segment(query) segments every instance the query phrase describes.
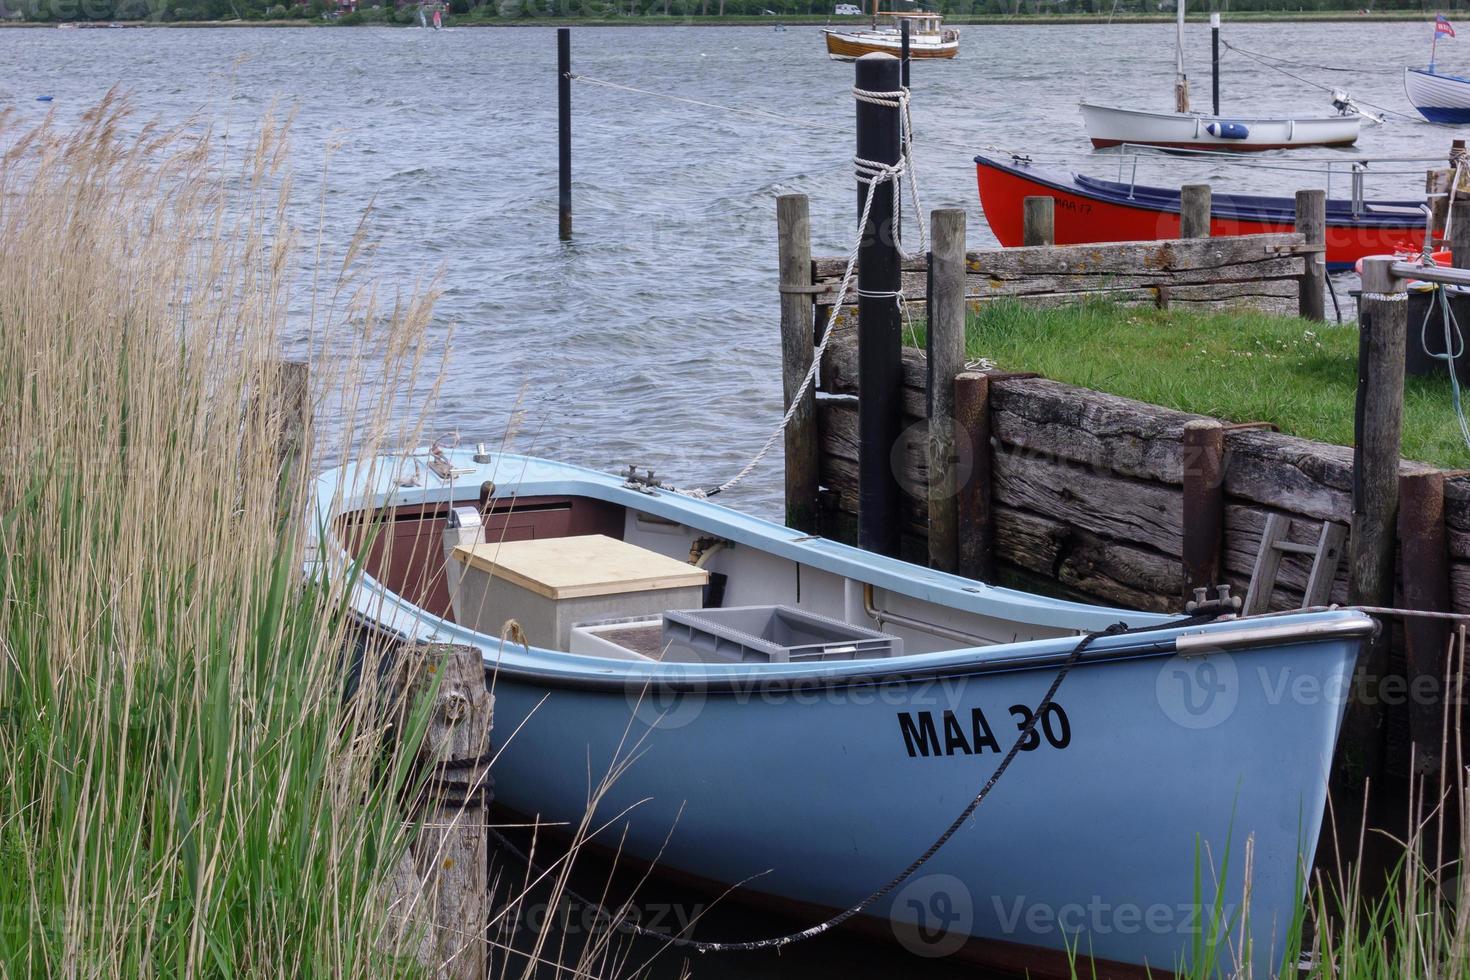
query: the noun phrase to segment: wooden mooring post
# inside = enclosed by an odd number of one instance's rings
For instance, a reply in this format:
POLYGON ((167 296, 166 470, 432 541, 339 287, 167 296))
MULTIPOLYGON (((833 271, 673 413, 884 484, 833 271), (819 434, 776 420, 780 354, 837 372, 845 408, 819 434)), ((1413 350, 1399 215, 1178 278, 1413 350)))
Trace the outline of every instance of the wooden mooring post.
POLYGON ((928 443, 928 546, 930 567, 954 573, 959 567, 959 537, 956 500, 959 456, 954 379, 964 370, 966 314, 966 215, 962 209, 935 210, 931 215, 927 345, 928 443))
MULTIPOLYGON (((1399 475, 1399 505, 1397 527, 1400 550, 1402 602, 1406 609, 1435 612, 1450 611, 1450 578, 1444 497, 1445 473, 1425 467, 1399 475)), ((1449 621, 1407 616, 1404 621, 1406 687, 1408 691, 1408 723, 1416 773, 1432 775, 1440 771, 1446 696, 1445 683, 1446 655, 1451 633, 1449 621)))
MULTIPOLYGON (((860 174, 857 183, 857 204, 860 221, 871 194, 866 223, 859 229, 858 312, 859 364, 859 547, 878 554, 898 555, 901 493, 892 453, 900 435, 902 406, 901 312, 896 298, 901 288, 897 232, 893 222, 896 189, 894 180, 877 181, 860 174)), ((856 157, 881 166, 893 166, 900 160, 900 123, 898 107, 859 99, 856 104, 856 157)), ((856 89, 874 92, 895 92, 900 82, 900 60, 884 53, 869 53, 856 59, 856 89)))
POLYGON ((395 662, 389 694, 400 732, 413 711, 432 690, 434 696, 426 731, 416 759, 423 791, 414 802, 419 830, 400 866, 389 897, 408 925, 427 911, 432 923, 432 940, 421 945, 418 955, 432 974, 455 980, 485 980, 489 954, 485 932, 489 917, 487 808, 490 795, 489 743, 494 699, 487 688, 481 654, 473 646, 428 644, 401 646, 395 662))
POLYGON ((1055 200, 1048 196, 1028 196, 1023 199, 1023 246, 1047 246, 1055 244, 1055 227, 1054 218, 1055 200))
POLYGON ((1299 299, 1299 315, 1303 318, 1321 322, 1325 320, 1326 265, 1325 254, 1326 216, 1326 191, 1321 189, 1297 190, 1295 197, 1295 230, 1304 236, 1306 246, 1321 247, 1323 251, 1306 254, 1299 299))
POLYGON ((1186 239, 1210 238, 1211 234, 1212 191, 1210 185, 1205 183, 1183 184, 1181 191, 1180 237, 1186 239))
POLYGON ((1356 604, 1389 606, 1393 598, 1393 570, 1403 403, 1404 355, 1407 332, 1407 294, 1404 282, 1392 275, 1392 258, 1369 258, 1363 262, 1357 397, 1355 409, 1351 545, 1351 601, 1356 604))
POLYGON ((965 440, 971 448, 971 464, 969 477, 957 486, 956 511, 958 573, 981 582, 993 582, 995 535, 992 498, 993 486, 989 392, 990 378, 984 373, 966 372, 957 376, 953 381, 956 422, 956 440, 965 440))
POLYGON ((571 125, 571 77, 570 28, 558 28, 557 35, 558 63, 558 133, 559 183, 558 188, 559 236, 560 240, 569 240, 572 236, 571 125))
MULTIPOLYGON (((790 194, 777 197, 777 221, 779 261, 782 353, 783 407, 789 412, 811 369, 814 354, 813 335, 812 273, 809 201, 805 194, 790 194)), ((812 533, 818 531, 819 451, 814 385, 808 385, 784 433, 786 523, 790 527, 812 533)))
MULTIPOLYGON (((1351 527, 1349 547, 1349 602, 1363 605, 1392 607, 1394 596, 1394 563, 1398 512, 1405 346, 1407 330, 1407 294, 1404 283, 1392 274, 1392 258, 1369 258, 1363 262, 1359 331, 1358 381, 1355 410, 1351 527)), ((1358 662, 1351 699, 1343 721, 1343 744, 1350 757, 1346 775, 1355 785, 1377 776, 1384 768, 1386 714, 1380 688, 1389 670, 1389 637, 1385 629, 1370 643, 1358 662)))
POLYGON ((1195 419, 1185 423, 1181 442, 1182 498, 1182 538, 1183 596, 1187 602, 1195 589, 1209 589, 1223 582, 1223 532, 1225 516, 1224 473, 1224 426, 1214 419, 1195 419))

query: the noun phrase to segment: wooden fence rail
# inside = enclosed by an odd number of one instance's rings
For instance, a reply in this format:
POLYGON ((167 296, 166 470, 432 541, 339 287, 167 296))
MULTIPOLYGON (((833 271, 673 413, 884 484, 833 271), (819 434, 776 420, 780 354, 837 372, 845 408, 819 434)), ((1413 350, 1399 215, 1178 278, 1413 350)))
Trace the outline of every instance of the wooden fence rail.
MULTIPOLYGON (((1273 312, 1296 314, 1310 259, 1322 250, 1297 232, 1224 238, 1058 246, 1040 246, 972 251, 966 253, 966 299, 972 310, 997 299, 1009 299, 1029 305, 1056 306, 1098 297, 1126 304, 1211 309, 1247 306, 1273 312)), ((817 258, 813 264, 814 302, 820 307, 831 307, 845 266, 845 258, 817 258)), ((902 264, 902 289, 908 303, 921 302, 928 298, 928 260, 920 255, 902 264)))

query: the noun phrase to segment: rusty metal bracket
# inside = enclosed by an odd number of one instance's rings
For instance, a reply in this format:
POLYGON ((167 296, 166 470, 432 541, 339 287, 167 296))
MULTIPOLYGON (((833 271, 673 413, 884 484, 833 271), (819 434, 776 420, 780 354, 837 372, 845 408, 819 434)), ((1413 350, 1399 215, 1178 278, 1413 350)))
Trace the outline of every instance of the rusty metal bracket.
POLYGON ((1304 244, 1294 244, 1265 246, 1264 250, 1267 254, 1288 255, 1309 255, 1325 253, 1327 247, 1323 244, 1302 243, 1304 244))

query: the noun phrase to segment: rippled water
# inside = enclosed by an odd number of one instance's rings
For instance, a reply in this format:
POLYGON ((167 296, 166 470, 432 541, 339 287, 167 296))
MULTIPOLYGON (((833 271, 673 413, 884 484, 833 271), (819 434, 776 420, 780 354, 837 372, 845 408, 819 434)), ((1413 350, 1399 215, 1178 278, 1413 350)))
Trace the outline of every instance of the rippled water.
MULTIPOLYGON (((372 201, 379 273, 391 290, 444 270, 438 329, 453 329, 454 364, 433 413, 438 429, 458 428, 467 439, 498 436, 520 391, 529 409, 520 446, 604 468, 648 462, 679 482, 702 484, 725 479, 758 449, 780 412, 773 197, 789 190, 811 194, 817 251, 843 251, 855 216, 849 171, 852 67, 825 59, 816 28, 576 28, 573 71, 666 94, 754 109, 782 117, 737 115, 579 82, 575 87, 575 242, 556 240, 554 34, 548 29, 424 31, 399 29, 28 30, 0 32, 0 99, 26 118, 48 110, 78 112, 120 81, 144 112, 172 120, 196 113, 242 128, 277 99, 296 108, 296 160, 306 223, 327 143, 340 139, 327 179, 328 238, 342 243, 372 201)), ((1172 27, 1167 25, 966 27, 962 57, 949 64, 917 64, 913 82, 923 205, 968 207, 972 243, 991 241, 978 206, 970 157, 984 147, 1003 147, 1066 163, 1088 153, 1077 98, 1165 108, 1171 99, 1172 27)), ((1227 25, 1227 38, 1250 50, 1358 70, 1301 74, 1406 113, 1398 67, 1426 57, 1426 29, 1419 24, 1227 25)), ((1225 108, 1260 111, 1325 111, 1326 94, 1230 53, 1224 71, 1225 108)), ((1284 192, 1321 183, 1311 175, 1179 162, 1145 165, 1138 176, 1171 182, 1208 177, 1241 189, 1284 192)), ((1451 131, 1395 116, 1385 128, 1368 130, 1358 149, 1376 155, 1444 153, 1451 131)), ((780 458, 772 458, 729 502, 768 515, 779 511, 780 458)), ((1208 29, 1193 27, 1188 51, 1197 103, 1208 99, 1208 29)), ((1381 178, 1383 192, 1414 193, 1421 180, 1407 175, 1381 178)), ((1118 172, 1116 158, 1077 164, 1100 176, 1118 172)), ((1443 44, 1441 64, 1453 71, 1457 47, 1443 44)))

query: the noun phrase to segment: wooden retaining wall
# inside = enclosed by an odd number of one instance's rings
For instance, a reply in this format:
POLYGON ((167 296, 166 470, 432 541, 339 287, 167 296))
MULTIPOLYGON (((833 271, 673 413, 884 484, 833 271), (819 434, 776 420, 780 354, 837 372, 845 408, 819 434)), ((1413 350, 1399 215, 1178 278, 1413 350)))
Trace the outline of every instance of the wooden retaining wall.
MULTIPOLYGON (((1160 611, 1179 611, 1184 596, 1184 424, 1198 416, 1039 378, 1009 378, 993 374, 990 384, 995 550, 997 565, 1028 577, 1051 580, 1078 596, 1113 604, 1160 611)), ((1238 429, 1226 433, 1223 479, 1225 498, 1223 565, 1226 579, 1244 595, 1268 514, 1293 517, 1292 540, 1312 542, 1325 519, 1347 525, 1351 519, 1352 450, 1268 431, 1238 429)), ((824 531, 845 539, 857 512, 857 349, 851 326, 841 325, 824 358, 821 389, 830 395, 817 401, 824 531)), ((906 439, 901 454, 901 485, 905 490, 906 552, 922 557, 926 538, 925 365, 922 351, 904 349, 906 439)), ((1453 610, 1470 614, 1470 479, 1452 475, 1446 480, 1444 509, 1453 610)), ((1272 609, 1301 605, 1310 559, 1291 555, 1284 557, 1272 609)), ((1332 590, 1333 602, 1347 600, 1347 563, 1342 563, 1332 590)), ((962 477, 972 448, 962 444, 958 451, 962 477)), ((1405 461, 1402 473, 1423 472, 1431 468, 1405 461)))

